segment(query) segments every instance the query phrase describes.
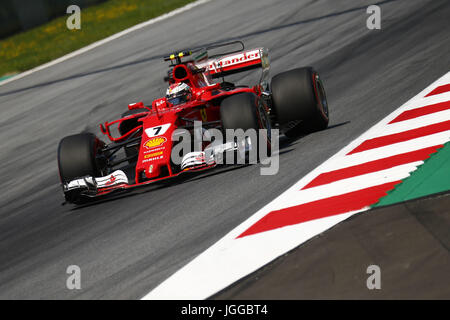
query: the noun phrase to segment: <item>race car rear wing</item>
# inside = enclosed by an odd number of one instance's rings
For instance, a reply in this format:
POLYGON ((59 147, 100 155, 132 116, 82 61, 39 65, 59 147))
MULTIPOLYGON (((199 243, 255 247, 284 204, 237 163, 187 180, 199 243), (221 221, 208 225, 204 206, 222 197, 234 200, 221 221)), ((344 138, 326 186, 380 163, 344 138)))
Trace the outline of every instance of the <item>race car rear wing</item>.
POLYGON ((267 85, 268 77, 270 66, 267 48, 258 48, 246 50, 243 41, 233 41, 226 43, 222 43, 192 50, 186 50, 168 55, 163 60, 172 62, 172 66, 182 63, 181 58, 193 56, 193 60, 189 60, 202 72, 204 72, 213 79, 258 68, 263 69, 260 84, 267 85), (238 44, 241 46, 238 50, 228 51, 228 52, 211 55, 209 53, 215 49, 235 45, 238 44))
POLYGON ((269 68, 268 51, 263 48, 259 48, 255 49, 247 50, 241 52, 219 57, 215 59, 211 59, 200 65, 197 64, 197 67, 207 67, 212 78, 219 78, 227 75, 234 74, 258 68, 262 68, 264 70, 269 68))
POLYGON ((269 86, 268 84, 270 65, 268 54, 268 50, 264 48, 257 48, 255 49, 247 50, 240 52, 218 57, 213 59, 206 60, 205 62, 196 63, 196 67, 200 69, 204 69, 206 74, 213 79, 221 78, 225 76, 247 71, 258 68, 262 68, 262 72, 260 80, 260 84, 263 91, 267 91, 269 86))

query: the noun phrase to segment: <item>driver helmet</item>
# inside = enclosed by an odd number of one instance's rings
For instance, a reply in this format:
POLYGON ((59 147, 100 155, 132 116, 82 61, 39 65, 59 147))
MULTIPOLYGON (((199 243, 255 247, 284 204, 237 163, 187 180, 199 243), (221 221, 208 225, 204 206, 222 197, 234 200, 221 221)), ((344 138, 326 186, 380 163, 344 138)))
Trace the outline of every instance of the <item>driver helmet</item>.
POLYGON ((190 87, 185 83, 181 82, 170 85, 166 92, 166 98, 168 102, 174 105, 176 105, 188 102, 191 98, 192 94, 190 87))

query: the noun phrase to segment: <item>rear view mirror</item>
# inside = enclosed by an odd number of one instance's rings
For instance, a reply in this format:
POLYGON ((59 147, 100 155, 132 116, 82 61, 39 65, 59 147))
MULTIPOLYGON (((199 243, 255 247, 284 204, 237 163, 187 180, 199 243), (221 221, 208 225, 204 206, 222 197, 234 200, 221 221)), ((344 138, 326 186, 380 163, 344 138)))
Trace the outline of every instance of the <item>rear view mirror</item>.
POLYGON ((139 102, 137 103, 133 103, 128 105, 128 109, 131 110, 139 109, 144 108, 145 108, 144 104, 143 102, 139 102))

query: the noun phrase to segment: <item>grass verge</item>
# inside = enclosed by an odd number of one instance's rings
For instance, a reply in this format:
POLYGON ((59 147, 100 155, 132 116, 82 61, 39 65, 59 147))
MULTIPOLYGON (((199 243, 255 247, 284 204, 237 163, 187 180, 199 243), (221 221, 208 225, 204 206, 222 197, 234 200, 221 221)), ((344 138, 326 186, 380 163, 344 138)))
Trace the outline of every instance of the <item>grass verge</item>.
POLYGON ((25 71, 55 59, 71 52, 142 22, 161 15, 194 1, 194 0, 111 0, 81 10, 81 30, 70 30, 65 26, 68 15, 57 18, 43 25, 7 38, 0 40, 0 76, 25 71))

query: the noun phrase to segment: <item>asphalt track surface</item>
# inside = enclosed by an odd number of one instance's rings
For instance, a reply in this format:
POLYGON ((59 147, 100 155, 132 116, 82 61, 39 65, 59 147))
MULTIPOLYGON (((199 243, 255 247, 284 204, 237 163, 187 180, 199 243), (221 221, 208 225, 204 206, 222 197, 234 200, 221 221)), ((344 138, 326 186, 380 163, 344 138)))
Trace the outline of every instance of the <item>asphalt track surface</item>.
MULTIPOLYGON (((366 9, 373 1, 336 1, 260 0, 244 1, 214 0, 207 4, 132 33, 69 60, 0 87, 0 193, 0 299, 30 298, 53 299, 109 298, 120 299, 141 297, 287 188, 389 113, 448 71, 450 64, 450 32, 449 28, 450 4, 447 0, 404 0, 382 1, 382 30, 366 29, 366 9), (273 74, 298 66, 313 65, 321 74, 327 90, 331 118, 330 129, 293 141, 282 141, 279 173, 274 176, 260 176, 259 165, 221 170, 165 187, 142 189, 127 196, 76 209, 69 205, 64 206, 57 173, 56 152, 59 138, 85 130, 96 130, 97 124, 118 117, 130 102, 142 100, 148 103, 165 92, 166 85, 162 80, 167 67, 160 57, 170 50, 237 38, 244 40, 248 48, 262 46, 270 48, 273 74), (80 265, 82 290, 66 290, 66 268, 70 265, 80 265)), ((234 77, 240 83, 255 82, 257 75, 234 77)))

